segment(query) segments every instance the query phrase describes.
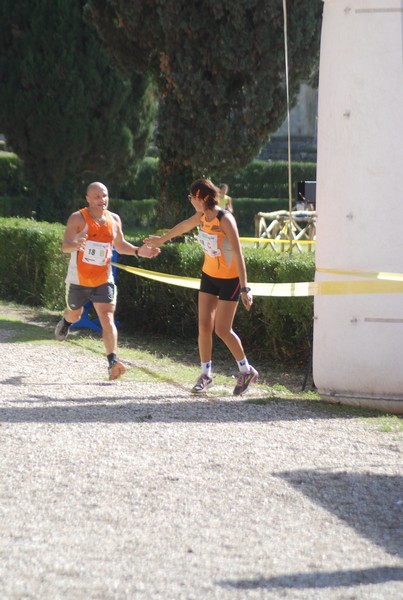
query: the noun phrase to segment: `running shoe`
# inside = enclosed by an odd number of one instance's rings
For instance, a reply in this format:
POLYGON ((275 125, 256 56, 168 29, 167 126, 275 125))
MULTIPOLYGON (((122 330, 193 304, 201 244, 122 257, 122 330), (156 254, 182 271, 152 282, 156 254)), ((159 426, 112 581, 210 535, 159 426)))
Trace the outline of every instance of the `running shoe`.
POLYGON ((66 324, 66 323, 63 317, 58 323, 56 326, 55 331, 55 339, 58 341, 63 341, 67 338, 69 331, 70 325, 66 324))
POLYGON ((122 363, 118 360, 116 360, 110 364, 108 368, 109 378, 110 381, 118 379, 126 372, 126 369, 122 363))
POLYGON ((193 393, 199 393, 203 392, 207 389, 213 385, 213 380, 208 375, 204 374, 201 374, 191 391, 193 393))
POLYGON ((233 391, 233 395, 237 396, 245 393, 250 385, 258 380, 258 371, 254 367, 250 366, 250 370, 246 373, 240 372, 237 378, 237 383, 233 391))

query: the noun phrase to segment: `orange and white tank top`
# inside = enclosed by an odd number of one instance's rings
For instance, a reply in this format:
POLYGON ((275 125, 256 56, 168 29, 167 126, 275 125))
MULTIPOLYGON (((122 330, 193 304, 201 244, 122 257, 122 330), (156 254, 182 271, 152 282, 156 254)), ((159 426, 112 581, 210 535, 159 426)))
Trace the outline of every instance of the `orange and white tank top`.
POLYGON ((220 222, 223 215, 228 211, 220 209, 216 217, 210 221, 206 221, 204 213, 201 218, 198 236, 198 240, 204 252, 205 256, 202 271, 212 277, 227 279, 235 278, 239 276, 229 241, 224 232, 222 231, 220 222))
POLYGON ((88 237, 83 251, 75 251, 71 253, 66 280, 67 283, 72 283, 88 287, 96 287, 105 283, 114 281, 111 264, 112 249, 114 237, 114 229, 113 218, 109 211, 105 211, 105 223, 99 224, 91 218, 86 207, 80 210, 85 222, 84 229, 77 235, 77 239, 81 236, 86 233, 88 237))

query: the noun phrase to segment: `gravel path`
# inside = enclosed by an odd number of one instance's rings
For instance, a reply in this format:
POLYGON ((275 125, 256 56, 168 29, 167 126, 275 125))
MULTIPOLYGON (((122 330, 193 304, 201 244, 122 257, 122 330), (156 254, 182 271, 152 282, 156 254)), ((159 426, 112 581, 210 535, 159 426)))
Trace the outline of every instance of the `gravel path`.
POLYGON ((6 331, 2 331, 0 385, 0 599, 5 600, 149 600, 344 599, 403 599, 403 508, 402 435, 378 431, 373 422, 294 400, 273 399, 264 404, 231 398, 193 398, 185 388, 167 383, 133 382, 128 378, 110 384, 105 377, 105 360, 69 345, 14 343, 6 331))

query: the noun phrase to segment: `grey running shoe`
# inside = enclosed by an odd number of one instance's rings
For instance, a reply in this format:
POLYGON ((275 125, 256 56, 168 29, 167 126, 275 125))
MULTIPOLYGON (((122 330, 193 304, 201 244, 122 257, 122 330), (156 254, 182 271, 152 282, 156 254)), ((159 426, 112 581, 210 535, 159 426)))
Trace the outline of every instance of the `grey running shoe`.
POLYGON ((110 364, 108 368, 109 378, 110 381, 118 379, 126 372, 126 368, 124 366, 121 362, 117 360, 110 364))
POLYGON ((70 326, 66 324, 66 323, 63 317, 58 323, 56 326, 55 331, 55 339, 58 341, 64 341, 67 337, 69 332, 69 328, 70 326))
POLYGON ((205 374, 202 374, 198 379, 191 391, 193 393, 200 393, 204 391, 213 385, 213 381, 210 377, 205 374))
POLYGON ((233 395, 237 396, 245 393, 248 388, 250 384, 256 382, 258 379, 258 371, 254 367, 250 366, 249 372, 245 373, 240 372, 237 379, 237 383, 233 391, 233 395))

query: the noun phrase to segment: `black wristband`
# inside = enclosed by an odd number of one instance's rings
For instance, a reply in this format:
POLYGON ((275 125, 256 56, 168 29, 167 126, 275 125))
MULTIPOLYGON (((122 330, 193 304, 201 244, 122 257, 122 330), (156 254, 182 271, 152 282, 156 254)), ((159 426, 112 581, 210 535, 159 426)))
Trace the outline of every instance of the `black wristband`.
POLYGON ((138 259, 139 255, 138 254, 139 248, 136 248, 135 246, 134 251, 134 257, 135 255, 138 259))
POLYGON ((240 293, 244 293, 243 292, 249 293, 251 290, 251 288, 249 287, 243 287, 241 288, 240 289, 240 293))

